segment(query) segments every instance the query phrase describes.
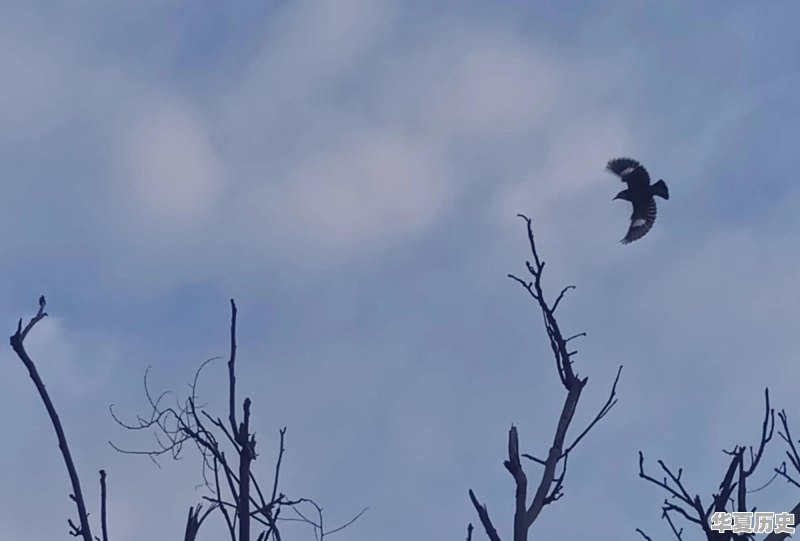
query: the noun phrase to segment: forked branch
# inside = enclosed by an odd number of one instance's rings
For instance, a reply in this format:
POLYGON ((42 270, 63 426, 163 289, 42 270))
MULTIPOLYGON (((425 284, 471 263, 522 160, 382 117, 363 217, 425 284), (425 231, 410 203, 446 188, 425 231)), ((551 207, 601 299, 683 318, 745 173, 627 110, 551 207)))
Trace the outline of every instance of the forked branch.
POLYGON ((639 477, 664 490, 669 496, 662 505, 662 516, 668 523, 673 534, 678 540, 682 539, 682 529, 678 530, 673 522, 676 516, 700 528, 708 541, 717 541, 721 539, 728 539, 710 528, 712 514, 720 512, 747 511, 750 507, 747 501, 747 480, 753 475, 761 461, 767 444, 771 441, 775 429, 774 410, 770 405, 769 390, 765 388, 765 412, 758 444, 755 448, 737 444, 731 451, 723 451, 731 458, 719 487, 719 491, 711 495, 710 502, 706 507, 698 494, 691 495, 684 482, 682 469, 675 470, 670 468, 661 460, 656 461, 665 476, 658 478, 645 472, 643 452, 639 451, 639 477), (747 457, 744 451, 749 451, 747 457))
POLYGON ((70 534, 76 537, 81 537, 85 541, 94 541, 88 519, 88 515, 77 472, 60 419, 47 390, 41 378, 34 362, 25 349, 24 340, 37 323, 48 315, 45 311, 46 303, 44 295, 39 297, 39 307, 37 313, 23 328, 21 317, 18 323, 16 331, 10 338, 10 344, 13 349, 26 368, 44 404, 56 434, 64 462, 67 468, 72 490, 70 497, 76 504, 78 513, 78 525, 69 519, 70 534))
MULTIPOLYGON (((170 394, 165 392, 155 396, 150 390, 145 372, 145 393, 149 409, 148 416, 138 416, 136 422, 122 422, 111 407, 112 416, 123 427, 132 430, 152 430, 157 444, 153 449, 133 451, 121 449, 112 443, 113 447, 123 453, 145 455, 156 461, 161 455, 170 454, 175 460, 181 457, 186 444, 195 446, 201 457, 203 484, 209 493, 202 498, 210 505, 201 515, 200 506, 190 509, 185 536, 186 540, 194 540, 201 525, 211 511, 218 510, 225 522, 231 541, 250 541, 253 535, 259 541, 281 541, 279 522, 287 519, 280 516, 281 510, 288 507, 297 512, 297 506, 312 501, 307 499, 290 499, 279 490, 279 478, 285 450, 284 443, 286 428, 280 429, 280 441, 272 482, 263 490, 253 470, 257 457, 255 436, 251 429, 251 400, 247 396, 241 403, 241 415, 237 423, 236 382, 236 340, 237 306, 231 299, 230 348, 227 366, 227 422, 205 410, 198 397, 198 380, 202 371, 213 359, 206 360, 196 371, 187 399, 175 401, 174 406, 166 401, 170 394), (254 526, 261 530, 256 536, 254 526)), ((364 513, 366 509, 357 514, 352 520, 333 530, 323 529, 321 508, 313 504, 319 510, 319 521, 298 519, 314 526, 317 538, 334 533, 350 525, 364 513)))
MULTIPOLYGON (((541 313, 560 381, 567 392, 559 414, 556 430, 546 458, 537 458, 528 454, 520 454, 517 428, 512 425, 508 438, 508 459, 503 463, 515 482, 515 509, 513 525, 513 541, 526 541, 529 530, 545 506, 558 500, 562 495, 568 457, 577 445, 616 404, 616 389, 621 373, 622 365, 618 370, 606 402, 586 428, 577 435, 570 445, 565 443, 582 392, 589 379, 585 377, 581 378, 574 372, 572 357, 578 352, 569 350, 568 344, 586 333, 578 333, 565 338, 555 315, 556 310, 569 290, 576 289, 571 284, 563 288, 552 304, 548 303, 543 292, 542 277, 545 263, 538 254, 530 218, 519 215, 526 222, 528 242, 532 258, 525 263, 529 277, 524 279, 510 273, 508 277, 522 286, 531 298, 535 300, 541 313), (545 467, 530 501, 528 477, 520 460, 521 455, 545 467)), ((500 541, 499 536, 489 516, 485 505, 479 503, 471 489, 470 497, 483 526, 491 541, 500 541)))

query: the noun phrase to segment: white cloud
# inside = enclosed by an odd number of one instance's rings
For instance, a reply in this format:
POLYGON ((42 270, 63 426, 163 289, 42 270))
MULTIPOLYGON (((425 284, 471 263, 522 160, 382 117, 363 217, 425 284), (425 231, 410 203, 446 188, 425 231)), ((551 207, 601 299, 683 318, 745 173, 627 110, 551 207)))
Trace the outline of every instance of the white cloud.
POLYGON ((534 127, 553 105, 560 82, 560 75, 557 69, 544 61, 535 49, 505 37, 485 36, 476 40, 460 34, 452 34, 446 43, 437 43, 437 49, 433 53, 439 56, 433 76, 428 112, 438 125, 433 128, 453 132, 473 132, 496 133, 522 131, 534 127))
POLYGON ((457 136, 465 133, 489 139, 534 129, 548 113, 556 96, 560 78, 557 68, 516 36, 485 32, 476 37, 460 31, 444 30, 436 40, 401 49, 381 47, 394 11, 378 14, 357 2, 331 17, 325 9, 298 9, 285 13, 280 32, 262 47, 242 77, 220 101, 218 122, 229 135, 226 157, 237 162, 241 182, 232 209, 256 250, 293 247, 292 257, 323 253, 327 257, 360 251, 366 253, 389 242, 418 235, 439 224, 472 182, 468 177, 455 178, 447 163, 460 151, 457 136), (325 90, 335 93, 352 86, 360 100, 331 101, 325 90), (299 251, 297 245, 311 243, 299 251))
MULTIPOLYGON (((390 2, 366 0, 347 0, 335 3, 300 2, 292 6, 281 30, 281 40, 277 49, 269 46, 264 48, 265 58, 276 60, 280 66, 290 67, 295 74, 305 74, 310 80, 337 73, 357 63, 385 33, 394 17, 396 6, 390 2)), ((303 82, 295 79, 293 83, 303 82)))
POLYGON ((447 206, 450 193, 446 169, 436 151, 396 133, 378 131, 353 134, 329 149, 325 149, 301 163, 281 186, 267 185, 258 188, 257 195, 249 195, 252 205, 249 210, 253 217, 286 234, 288 242, 310 242, 316 246, 326 246, 336 249, 369 248, 429 228, 447 206))
POLYGON ((223 189, 223 169, 205 132, 205 127, 201 119, 186 107, 173 103, 168 105, 140 106, 134 118, 128 118, 132 125, 123 126, 126 132, 122 139, 125 171, 134 203, 143 215, 183 223, 201 219, 213 209, 223 189))
MULTIPOLYGON (((234 289, 251 300, 242 325, 242 345, 263 340, 269 348, 247 346, 246 355, 265 363, 241 384, 256 389, 265 430, 286 419, 292 435, 286 474, 287 485, 348 506, 371 505, 374 510, 350 532, 354 539, 378 539, 398 517, 417 516, 421 532, 455 531, 474 516, 464 489, 473 485, 501 522, 513 496, 500 463, 508 420, 519 422, 529 451, 540 449, 553 419, 540 375, 553 376, 540 321, 502 278, 527 255, 519 211, 532 213, 553 288, 582 273, 577 294, 563 307, 566 327, 590 332, 578 361, 594 382, 578 415, 591 415, 618 360, 626 363, 618 405, 570 467, 566 498, 547 512, 543 525, 562 523, 574 509, 584 509, 586 519, 612 518, 603 531, 613 537, 643 507, 657 520, 658 497, 636 478, 634 445, 669 446, 670 460, 717 461, 719 442, 740 435, 740 412, 722 422, 689 410, 732 413, 725 397, 769 378, 791 385, 797 261, 784 248, 794 245, 796 200, 787 201, 778 218, 739 238, 722 226, 709 233, 708 218, 681 201, 701 177, 710 195, 723 197, 728 186, 707 170, 731 145, 731 130, 744 128, 751 112, 734 93, 722 100, 710 82, 663 75, 653 51, 667 43, 678 67, 703 44, 693 36, 725 44, 699 26, 677 50, 644 20, 634 19, 652 49, 626 46, 625 57, 603 45, 589 51, 586 36, 570 36, 558 50, 547 50, 518 31, 514 20, 501 27, 476 17, 455 20, 431 9, 427 21, 397 20, 396 3, 345 3, 294 3, 271 13, 256 45, 226 27, 214 36, 187 30, 169 53, 139 46, 131 40, 50 32, 61 53, 7 53, 0 62, 14 79, 0 93, 3 119, 35 127, 37 122, 73 133, 60 117, 88 119, 98 134, 115 134, 80 156, 87 163, 111 154, 117 168, 108 177, 87 166, 87 188, 68 192, 111 219, 76 229, 70 221, 81 209, 46 213, 18 233, 25 257, 4 267, 13 279, 48 280, 83 298, 97 283, 72 278, 85 269, 109 281, 133 334, 119 341, 129 363, 110 371, 114 350, 48 319, 29 342, 56 387, 82 393, 77 415, 64 415, 105 445, 106 432, 90 419, 103 417, 103 396, 138 395, 140 370, 151 357, 180 373, 184 357, 164 354, 162 332, 188 336, 210 321, 206 302, 234 289), (653 172, 672 167, 664 177, 676 191, 648 242, 620 248, 630 208, 609 201, 621 183, 603 170, 607 158, 628 154, 649 164, 653 172), (303 270, 310 253, 334 262, 355 254, 365 265, 296 286, 272 269, 303 270), (37 254, 56 244, 48 234, 57 226, 81 239, 91 257, 70 254, 66 267, 80 269, 65 279, 60 265, 35 265, 37 254), (428 235, 426 251, 398 250, 399 270, 369 259, 381 246, 428 235), (206 51, 191 50, 199 42, 218 46, 230 80, 204 78, 206 51), (708 393, 707 376, 722 366, 740 388, 708 393), (708 435, 682 449, 673 435, 688 423, 708 435), (136 323, 156 312, 178 314, 145 336, 136 323), (699 100, 689 112, 669 102, 676 86, 699 100), (585 496, 616 485, 603 509, 588 509, 585 496), (416 493, 449 502, 431 514, 416 493), (665 90, 657 98, 639 90, 646 81, 665 90), (425 332, 410 322, 436 312, 425 332), (693 233, 677 250, 681 226, 693 233), (451 217, 459 227, 434 229, 451 217), (670 220, 669 212, 684 213, 686 221, 670 220), (59 58, 81 60, 63 69, 59 58), (320 459, 326 440, 336 444, 320 459), (608 469, 610 448, 619 460, 608 469)), ((143 463, 124 459, 108 465, 120 480, 117 507, 139 502, 146 524, 120 517, 119 538, 142 538, 142 528, 174 526, 195 495, 180 491, 196 483, 196 470, 169 476, 139 474, 143 463), (171 488, 167 499, 141 500, 154 483, 171 488)), ((5 408, 17 433, 43 421, 37 402, 19 412, 13 382, 5 408)), ((38 476, 65 481, 55 449, 26 440, 13 451, 41 467, 43 448, 59 470, 38 476)), ((3 520, 27 528, 39 502, 10 500, 3 520)), ((137 37, 162 26, 161 12, 138 18, 125 28, 137 37)), ((90 440, 76 440, 76 456, 89 472, 90 440)), ((30 217, 20 197, 7 218, 12 225, 30 217)), ((52 159, 51 134, 40 161, 80 169, 52 159)), ((105 325, 96 314, 80 314, 87 325, 105 325)), ((64 192, 41 190, 50 205, 64 192)), ((57 520, 35 526, 61 533, 57 520)), ((766 179, 774 171, 771 159, 762 159, 766 179)), ((23 480, 8 459, 11 483, 23 480)), ((43 503, 65 501, 63 489, 43 503)), ((53 508, 56 519, 74 511, 53 508)))

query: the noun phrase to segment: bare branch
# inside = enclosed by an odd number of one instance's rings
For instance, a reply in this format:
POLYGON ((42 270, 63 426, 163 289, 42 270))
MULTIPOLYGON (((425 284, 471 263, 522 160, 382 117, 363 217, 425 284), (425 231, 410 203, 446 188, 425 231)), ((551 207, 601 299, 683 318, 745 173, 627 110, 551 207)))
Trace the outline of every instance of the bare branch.
POLYGON ((516 485, 515 499, 514 528, 514 538, 515 540, 524 538, 528 529, 527 514, 527 477, 520 463, 518 435, 516 427, 512 425, 509 431, 508 442, 508 460, 503 464, 513 477, 516 485))
POLYGON ((239 540, 250 540, 250 474, 251 462, 256 459, 255 452, 255 439, 250 433, 250 408, 251 402, 249 398, 245 398, 243 405, 243 411, 244 419, 240 425, 235 440, 241 445, 239 456, 239 496, 237 499, 237 513, 239 520, 239 540))
MULTIPOLYGON (((576 289, 571 285, 564 287, 551 305, 545 298, 542 286, 542 277, 545 263, 538 254, 530 218, 519 214, 526 224, 531 260, 525 261, 525 267, 532 280, 527 280, 510 273, 508 277, 521 286, 536 303, 542 316, 546 332, 560 381, 567 392, 560 412, 556 429, 546 458, 538 458, 530 454, 520 454, 517 429, 513 424, 509 432, 508 459, 503 462, 515 481, 515 509, 513 527, 514 541, 526 541, 529 529, 545 506, 556 501, 562 496, 568 455, 585 436, 611 409, 616 403, 616 387, 620 377, 622 366, 618 370, 608 399, 592 421, 569 446, 564 443, 573 420, 580 397, 588 379, 579 377, 574 371, 572 357, 578 353, 568 349, 568 342, 587 335, 582 332, 565 338, 554 313, 569 290, 576 289), (544 467, 530 503, 528 500, 528 478, 520 461, 520 455, 544 467)), ((471 490, 470 497, 490 540, 497 536, 485 506, 478 503, 471 490)))
POLYGON ((16 332, 14 336, 18 337, 19 343, 21 344, 32 329, 38 322, 49 315, 45 312, 46 302, 44 295, 41 295, 38 300, 39 306, 37 313, 27 324, 23 330, 22 327, 22 318, 19 319, 16 332))
POLYGON ((107 500, 106 477, 106 473, 104 469, 99 471, 100 476, 101 492, 101 525, 102 541, 108 541, 107 522, 107 515, 106 508, 107 500))
POLYGON ((235 413, 236 409, 236 383, 235 370, 236 348, 236 324, 237 308, 234 299, 230 299, 231 311, 230 340, 230 354, 228 363, 229 379, 229 421, 234 438, 238 438, 237 426, 235 413))
POLYGON ((276 462, 273 486, 271 501, 275 501, 277 494, 278 485, 280 474, 280 470, 285 449, 284 444, 285 439, 286 427, 283 427, 280 431, 280 440, 278 457, 276 462))
POLYGON ((750 448, 751 452, 751 466, 745 470, 745 477, 749 477, 754 472, 760 461, 763 455, 766 444, 771 441, 774 431, 775 426, 774 417, 774 410, 770 406, 769 390, 767 387, 764 392, 765 398, 765 416, 762 425, 762 430, 758 450, 753 458, 752 451, 752 447, 750 448))
POLYGON ((13 349, 26 368, 44 404, 55 431, 63 458, 69 474, 72 490, 71 498, 77 506, 79 526, 68 520, 73 535, 82 537, 86 541, 93 541, 87 512, 76 468, 74 464, 63 428, 56 410, 34 363, 28 354, 24 346, 24 339, 37 323, 48 315, 45 311, 46 303, 44 295, 39 297, 39 308, 36 314, 23 329, 22 324, 22 319, 19 320, 16 332, 10 338, 10 344, 13 349))
POLYGON ((341 525, 337 527, 327 530, 324 525, 323 516, 323 510, 317 503, 310 499, 306 498, 302 498, 294 502, 288 502, 284 505, 290 506, 299 519, 286 518, 282 520, 293 521, 298 521, 312 526, 316 541, 323 541, 326 537, 334 534, 340 532, 354 523, 370 508, 364 508, 349 520, 341 525), (300 504, 307 504, 311 506, 316 513, 318 518, 315 520, 310 518, 298 508, 300 504))
MULTIPOLYGON (((713 512, 748 511, 747 495, 765 487, 751 491, 747 491, 747 479, 753 475, 761 461, 767 444, 772 438, 774 430, 774 410, 770 405, 769 393, 767 388, 764 393, 765 399, 765 412, 758 445, 756 449, 739 444, 729 451, 724 451, 731 459, 720 485, 718 493, 712 494, 711 503, 705 508, 699 495, 691 496, 682 480, 682 470, 674 471, 659 459, 658 464, 666 475, 663 479, 657 479, 645 473, 643 463, 643 453, 639 451, 639 476, 669 493, 671 497, 662 504, 662 516, 668 523, 672 532, 678 540, 682 540, 683 530, 677 528, 673 520, 673 514, 680 515, 685 520, 701 528, 708 541, 715 541, 719 539, 730 539, 710 529, 709 521, 713 512), (745 464, 745 450, 749 450, 750 461, 749 466, 745 464)), ((776 469, 777 474, 782 472, 776 469)))
POLYGON ((354 523, 365 513, 369 510, 369 507, 365 507, 360 511, 352 518, 348 521, 344 523, 340 526, 332 529, 326 532, 325 531, 325 535, 331 535, 340 531, 341 531, 354 523))
POLYGON ((668 523, 673 533, 679 541, 682 541, 682 537, 683 529, 678 530, 672 521, 671 517, 667 514, 665 513, 664 517, 668 523))
POLYGON ((636 529, 635 531, 641 535, 646 541, 653 541, 653 539, 644 533, 641 529, 637 528, 636 529))
POLYGON ((478 501, 473 491, 470 488, 469 495, 471 500, 478 514, 482 524, 490 541, 502 541, 498 534, 490 519, 486 505, 481 505, 478 501))
POLYGON ((216 507, 212 504, 204 513, 201 514, 202 508, 202 504, 199 504, 195 507, 190 507, 186 523, 184 541, 196 541, 196 537, 203 522, 214 509, 216 507))
POLYGON ((546 461, 538 458, 529 454, 522 454, 521 456, 534 462, 541 465, 546 465, 546 461))
MULTIPOLYGON (((149 412, 132 423, 121 421, 111 406, 111 415, 120 426, 132 430, 151 430, 155 438, 156 447, 148 450, 125 451, 112 443, 112 447, 123 453, 144 455, 154 460, 164 454, 170 454, 174 460, 180 459, 186 444, 194 445, 200 455, 203 481, 199 486, 207 489, 209 493, 201 498, 211 504, 203 516, 198 509, 191 509, 187 525, 187 539, 193 539, 204 518, 212 511, 218 509, 226 524, 231 541, 250 539, 252 534, 262 541, 282 541, 278 525, 282 508, 295 506, 302 502, 312 502, 307 499, 289 499, 279 491, 280 472, 285 450, 285 427, 280 430, 280 443, 272 481, 266 495, 253 470, 253 464, 257 457, 255 436, 251 431, 251 400, 247 396, 242 403, 241 418, 237 424, 236 407, 236 332, 237 310, 235 302, 231 300, 230 351, 227 367, 228 414, 226 421, 205 411, 198 398, 198 383, 201 371, 215 358, 202 362, 189 386, 189 396, 183 400, 176 397, 174 406, 168 404, 166 398, 170 393, 164 392, 156 397, 149 389, 147 377, 149 370, 145 372, 144 384, 149 412), (257 535, 250 530, 254 520, 261 528, 257 535)), ((315 533, 319 538, 341 531, 362 516, 366 509, 338 528, 328 531, 322 525, 322 509, 314 504, 320 516, 319 523, 313 522, 315 533)))
POLYGON ((572 444, 568 446, 564 452, 564 456, 571 452, 589 431, 604 417, 605 417, 617 402, 616 395, 616 388, 623 368, 621 364, 619 367, 608 398, 608 399, 592 421, 579 435, 572 444))

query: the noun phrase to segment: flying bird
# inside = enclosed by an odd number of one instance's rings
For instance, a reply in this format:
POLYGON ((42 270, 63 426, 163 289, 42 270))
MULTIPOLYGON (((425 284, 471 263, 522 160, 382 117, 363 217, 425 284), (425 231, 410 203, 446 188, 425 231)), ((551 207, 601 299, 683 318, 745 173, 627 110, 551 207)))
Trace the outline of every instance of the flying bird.
POLYGON ((628 244, 641 238, 649 232, 656 220, 657 210, 654 196, 658 196, 666 200, 669 200, 669 192, 666 184, 662 178, 651 185, 650 177, 646 169, 638 162, 632 159, 623 157, 610 160, 606 167, 608 171, 618 176, 629 187, 615 195, 614 200, 620 199, 629 201, 633 207, 630 226, 625 237, 621 240, 622 244, 628 244))

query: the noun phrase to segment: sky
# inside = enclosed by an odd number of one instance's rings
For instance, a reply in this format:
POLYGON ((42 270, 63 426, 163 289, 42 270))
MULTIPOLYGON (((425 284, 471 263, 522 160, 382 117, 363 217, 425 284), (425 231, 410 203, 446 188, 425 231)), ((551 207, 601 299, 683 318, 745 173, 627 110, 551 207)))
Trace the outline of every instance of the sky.
MULTIPOLYGON (((666 494, 638 478, 637 452, 683 469, 690 491, 710 497, 728 466, 721 449, 758 442, 765 386, 800 434, 796 321, 800 315, 800 189, 796 180, 800 40, 794 27, 800 8, 795 2, 586 1, 572 2, 403 2, 384 0, 221 2, 6 1, 0 6, 0 232, 0 323, 11 336, 18 318, 34 315, 39 294, 47 295, 49 316, 32 331, 26 342, 62 418, 92 517, 99 517, 98 469, 108 471, 109 532, 115 541, 181 538, 187 510, 201 499, 198 456, 189 453, 179 462, 118 454, 107 442, 138 450, 154 444, 151 435, 127 432, 112 421, 108 406, 128 420, 147 410, 141 378, 149 365, 151 387, 183 394, 201 361, 228 353, 229 298, 239 305, 239 397, 250 396, 259 451, 257 475, 270 480, 281 426, 287 428, 282 490, 319 501, 332 528, 369 506, 362 519, 333 538, 359 541, 464 538, 469 521, 479 526, 467 489, 485 501, 502 537, 510 539, 514 484, 503 466, 509 426, 518 426, 522 452, 546 455, 564 396, 536 306, 506 274, 523 272, 528 253, 522 213, 531 217, 545 267, 544 287, 551 299, 565 284, 577 285, 558 310, 565 334, 588 333, 577 344, 576 371, 588 379, 571 434, 575 435, 602 406, 620 363, 619 403, 571 455, 562 499, 545 509, 531 534, 556 541, 579 538, 636 539, 639 527, 658 541, 672 537, 659 511, 666 494), (671 189, 651 233, 623 247, 631 207, 611 198, 624 186, 603 168, 617 155, 638 159, 671 189)), ((75 518, 68 479, 48 417, 22 364, 8 347, 0 350, 0 540, 28 541, 67 538, 67 518, 75 518)), ((225 415, 224 361, 208 365, 199 386, 210 411, 225 415)), ((788 511, 800 500, 800 491, 778 480, 751 500, 765 510, 788 511)), ((768 481, 786 449, 776 437, 751 488, 768 481)), ((199 539, 219 539, 224 532, 221 516, 211 516, 199 539)), ((285 525, 293 539, 313 539, 312 531, 285 525)))

